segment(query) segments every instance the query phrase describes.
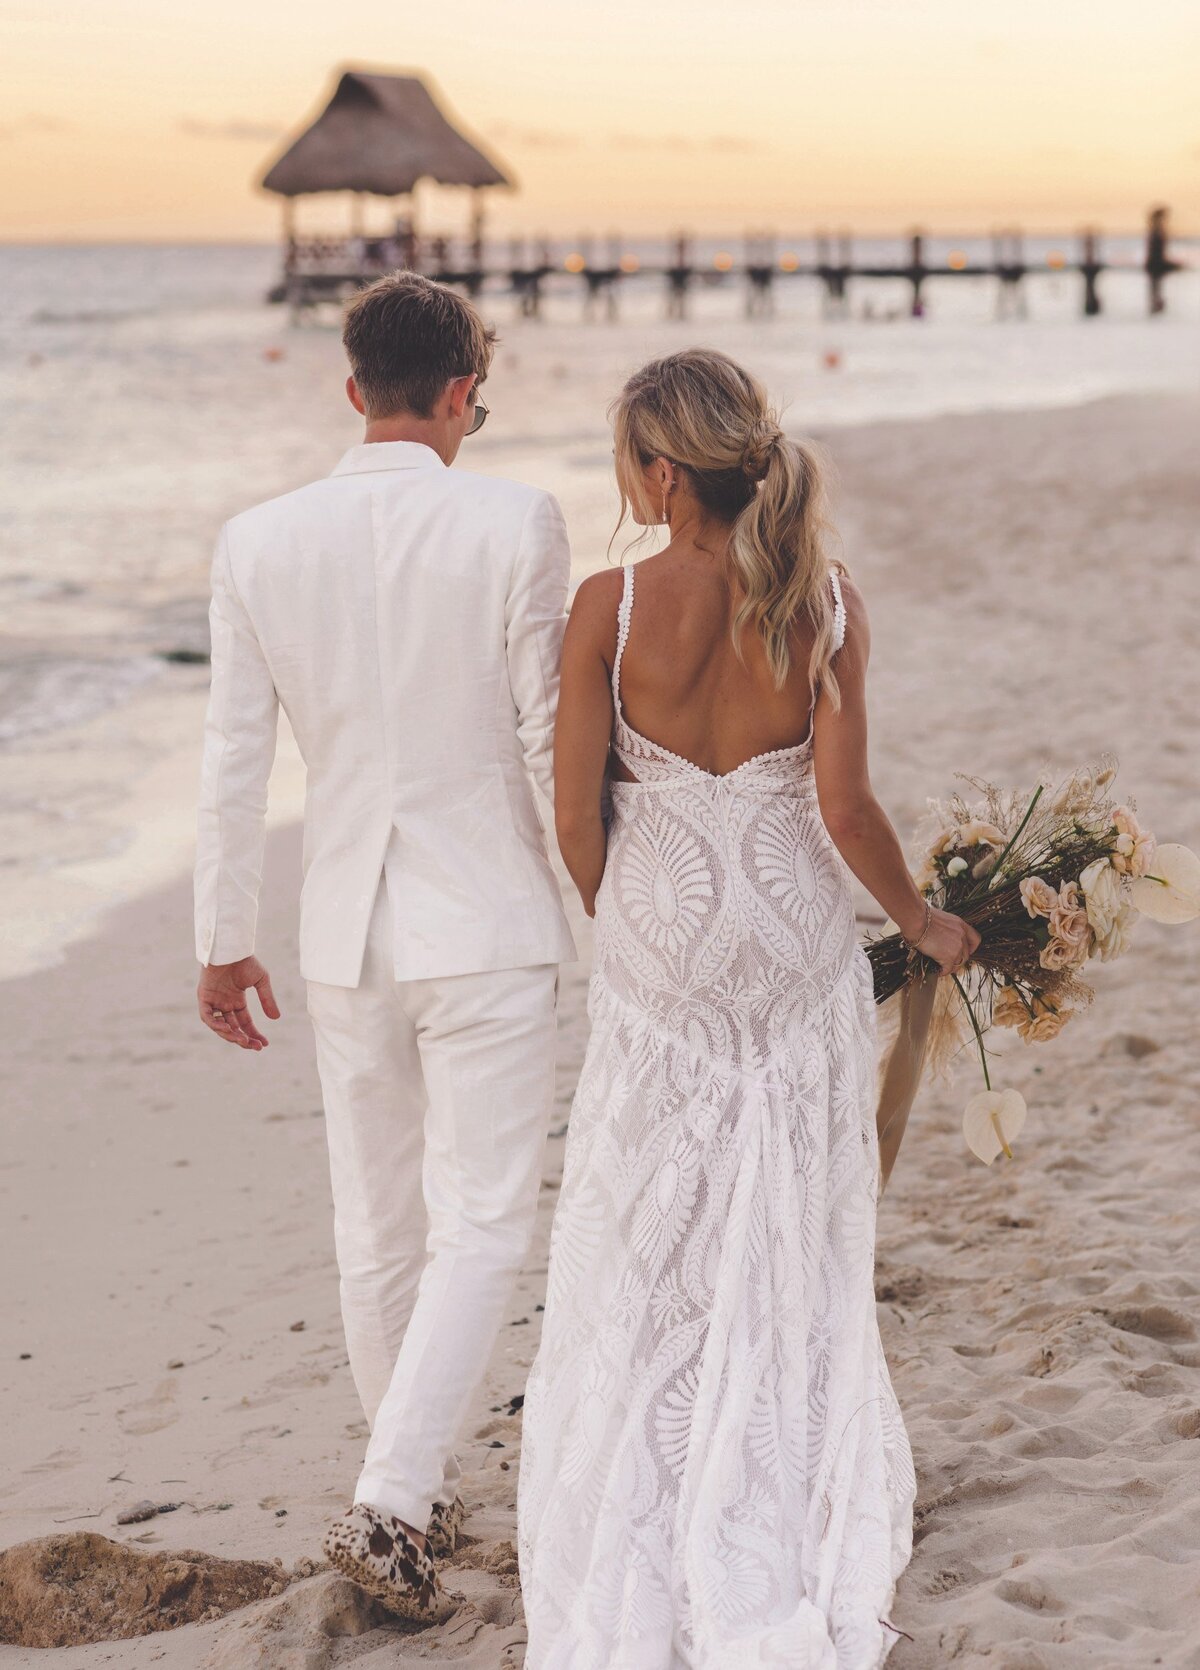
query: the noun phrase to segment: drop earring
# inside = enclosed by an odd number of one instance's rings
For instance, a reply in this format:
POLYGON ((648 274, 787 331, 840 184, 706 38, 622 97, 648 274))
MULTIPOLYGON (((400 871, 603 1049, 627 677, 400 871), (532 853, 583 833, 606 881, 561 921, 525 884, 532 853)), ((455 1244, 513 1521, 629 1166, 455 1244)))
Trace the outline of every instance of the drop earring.
POLYGON ((669 484, 664 484, 662 498, 662 511, 661 520, 663 524, 669 525, 668 502, 669 484))

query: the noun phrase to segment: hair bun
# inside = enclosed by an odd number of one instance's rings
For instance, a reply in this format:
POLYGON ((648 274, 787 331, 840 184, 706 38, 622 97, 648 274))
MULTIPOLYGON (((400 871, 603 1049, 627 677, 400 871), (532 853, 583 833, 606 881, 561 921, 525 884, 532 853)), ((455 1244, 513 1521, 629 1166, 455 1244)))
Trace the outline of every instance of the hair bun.
POLYGON ((742 470, 751 480, 760 481, 766 475, 773 453, 784 438, 783 432, 777 423, 768 415, 754 421, 748 432, 742 460, 742 470))

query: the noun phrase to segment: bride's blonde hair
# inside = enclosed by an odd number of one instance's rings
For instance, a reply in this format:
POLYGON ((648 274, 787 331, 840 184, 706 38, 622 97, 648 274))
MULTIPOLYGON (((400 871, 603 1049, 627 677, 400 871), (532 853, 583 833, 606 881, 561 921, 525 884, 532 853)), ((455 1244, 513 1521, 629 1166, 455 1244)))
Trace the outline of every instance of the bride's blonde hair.
POLYGON ((649 363, 630 378, 609 410, 614 429, 616 473, 621 502, 620 528, 631 509, 646 523, 658 521, 658 506, 647 503, 643 471, 657 457, 685 471, 700 505, 732 525, 727 555, 743 595, 733 621, 734 644, 740 657, 743 627, 751 623, 761 636, 776 686, 783 687, 792 663, 792 635, 801 617, 807 615, 815 634, 808 670, 812 691, 825 690, 837 707, 840 698, 833 668, 834 607, 824 542, 827 527, 823 473, 815 450, 786 437, 759 381, 728 356, 716 350, 691 349, 649 363))

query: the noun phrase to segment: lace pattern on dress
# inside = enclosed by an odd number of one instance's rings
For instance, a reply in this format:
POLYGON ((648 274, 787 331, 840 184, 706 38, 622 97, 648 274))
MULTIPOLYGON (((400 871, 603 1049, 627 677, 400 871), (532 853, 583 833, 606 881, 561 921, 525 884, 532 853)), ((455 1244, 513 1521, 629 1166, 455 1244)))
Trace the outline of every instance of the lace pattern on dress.
POLYGON ((607 867, 597 902, 590 1041, 573 1107, 552 1244, 543 1340, 527 1389, 520 1489, 520 1556, 529 1638, 526 1670, 876 1670, 896 1636, 886 1620, 896 1580, 911 1554, 912 1458, 879 1339, 872 1288, 878 1160, 875 1126, 875 1021, 869 965, 858 945, 848 874, 821 821, 813 783, 811 740, 755 757, 718 777, 633 731, 620 706, 620 674, 633 606, 634 569, 624 581, 613 673, 614 749, 638 781, 613 783, 607 867))

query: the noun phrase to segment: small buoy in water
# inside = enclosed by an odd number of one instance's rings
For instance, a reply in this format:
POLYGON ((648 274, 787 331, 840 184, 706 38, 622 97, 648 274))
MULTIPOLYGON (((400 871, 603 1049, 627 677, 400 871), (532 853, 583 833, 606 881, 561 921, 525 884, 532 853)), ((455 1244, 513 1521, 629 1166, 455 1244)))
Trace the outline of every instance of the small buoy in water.
POLYGON ((825 369, 832 370, 841 368, 842 362, 842 355, 841 350, 834 348, 824 350, 822 357, 822 363, 825 369))
POLYGON ((283 360, 285 356, 285 351, 282 347, 276 346, 272 346, 263 349, 263 358, 267 361, 273 363, 283 360))

